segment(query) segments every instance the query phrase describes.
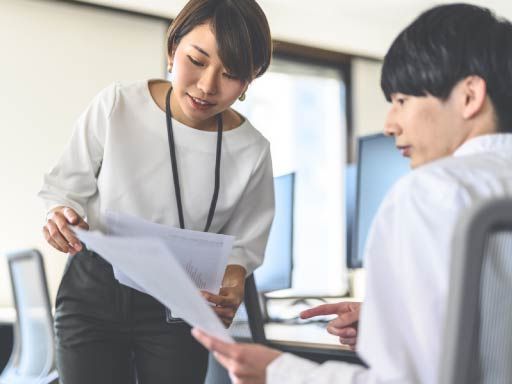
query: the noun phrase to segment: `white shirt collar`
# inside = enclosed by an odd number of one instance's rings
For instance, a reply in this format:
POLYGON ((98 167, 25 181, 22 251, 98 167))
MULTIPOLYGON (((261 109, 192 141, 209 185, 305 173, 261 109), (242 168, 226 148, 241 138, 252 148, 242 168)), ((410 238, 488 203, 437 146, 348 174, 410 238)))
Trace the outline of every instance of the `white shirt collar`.
POLYGON ((493 151, 502 151, 507 150, 512 152, 512 133, 498 133, 492 134, 478 136, 471 139, 462 144, 453 154, 453 156, 462 156, 485 152, 493 151))

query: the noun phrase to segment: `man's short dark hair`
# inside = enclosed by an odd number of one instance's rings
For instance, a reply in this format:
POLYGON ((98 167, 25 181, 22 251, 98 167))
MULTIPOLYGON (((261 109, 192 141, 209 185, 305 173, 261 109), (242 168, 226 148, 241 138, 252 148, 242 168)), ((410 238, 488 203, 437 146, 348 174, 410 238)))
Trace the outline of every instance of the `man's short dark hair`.
POLYGON ((430 95, 446 100, 456 84, 467 76, 476 75, 485 80, 488 94, 496 111, 497 131, 512 131, 512 25, 509 21, 497 18, 489 9, 467 4, 452 4, 435 7, 424 12, 404 30, 396 38, 385 57, 381 77, 381 86, 388 102, 392 93, 401 93, 416 96, 430 95))

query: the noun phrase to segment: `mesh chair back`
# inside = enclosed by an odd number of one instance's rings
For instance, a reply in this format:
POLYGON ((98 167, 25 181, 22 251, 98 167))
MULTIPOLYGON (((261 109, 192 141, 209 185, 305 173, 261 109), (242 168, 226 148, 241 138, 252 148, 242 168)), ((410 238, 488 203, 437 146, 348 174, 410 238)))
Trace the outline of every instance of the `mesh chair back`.
POLYGON ((15 350, 16 356, 12 356, 7 371, 3 371, 0 382, 5 381, 11 383, 36 383, 51 382, 47 377, 55 375, 54 366, 55 356, 53 326, 53 322, 43 262, 41 254, 35 250, 26 250, 7 254, 17 315, 17 319, 15 335, 17 348, 15 350))
POLYGON ((440 382, 448 384, 469 383, 512 383, 512 199, 501 199, 482 202, 462 216, 456 235, 454 246, 454 256, 451 273, 451 281, 444 340, 445 344, 440 361, 440 382))

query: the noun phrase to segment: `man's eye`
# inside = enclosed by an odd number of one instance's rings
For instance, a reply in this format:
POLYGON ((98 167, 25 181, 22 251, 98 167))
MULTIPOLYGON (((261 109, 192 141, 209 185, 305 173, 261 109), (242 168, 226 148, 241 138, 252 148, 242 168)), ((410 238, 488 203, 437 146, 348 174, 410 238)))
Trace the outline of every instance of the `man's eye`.
POLYGON ((398 103, 401 106, 403 106, 405 102, 405 98, 399 97, 400 98, 396 98, 397 105, 398 103))
POLYGON ((196 60, 190 56, 187 56, 191 63, 196 66, 201 66, 199 67, 205 66, 202 63, 196 60))

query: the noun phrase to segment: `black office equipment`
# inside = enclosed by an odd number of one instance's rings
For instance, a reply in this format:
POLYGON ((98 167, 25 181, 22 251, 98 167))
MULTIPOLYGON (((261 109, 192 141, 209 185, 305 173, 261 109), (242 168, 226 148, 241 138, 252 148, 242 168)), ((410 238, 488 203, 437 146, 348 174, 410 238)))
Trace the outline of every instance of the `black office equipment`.
POLYGON ((392 186, 398 179, 409 171, 409 159, 402 157, 395 145, 394 138, 385 136, 381 134, 360 137, 358 143, 358 154, 356 188, 356 204, 353 227, 352 248, 347 255, 347 264, 349 268, 361 268, 364 262, 363 258, 365 245, 368 232, 378 208, 384 197, 392 186))

